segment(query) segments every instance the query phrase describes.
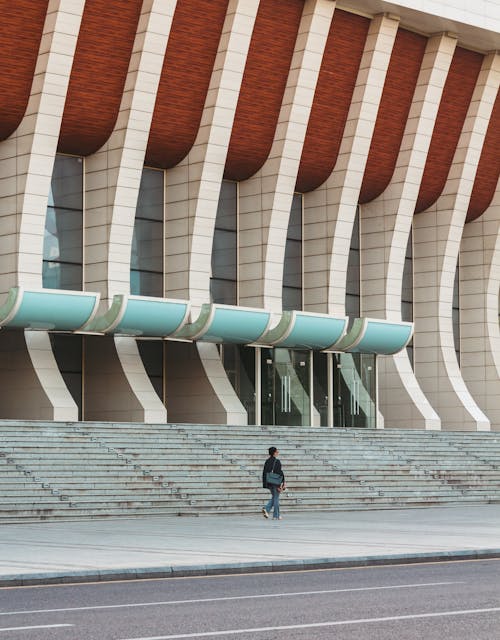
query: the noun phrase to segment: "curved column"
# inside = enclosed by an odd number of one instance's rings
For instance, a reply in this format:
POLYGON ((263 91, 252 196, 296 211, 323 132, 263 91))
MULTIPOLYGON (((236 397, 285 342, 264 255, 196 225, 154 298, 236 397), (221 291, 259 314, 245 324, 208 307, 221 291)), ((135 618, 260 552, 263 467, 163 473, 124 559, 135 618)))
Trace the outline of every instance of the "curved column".
POLYGON ((282 307, 283 268, 288 223, 306 130, 322 59, 335 6, 331 0, 307 0, 304 7, 283 101, 269 157, 262 168, 250 179, 240 183, 239 213, 240 231, 239 269, 240 301, 244 305, 260 306, 275 312, 280 312, 282 307))
POLYGON ((500 339, 499 316, 500 262, 500 184, 491 205, 481 217, 465 225, 460 250, 460 305, 461 369, 464 380, 474 399, 490 420, 492 429, 500 432, 500 397, 498 391, 500 387, 500 339))
MULTIPOLYGON (((175 298, 185 298, 191 302, 193 318, 210 298, 209 292, 212 246, 219 196, 235 112, 249 46, 260 0, 230 0, 200 124, 200 128, 192 149, 184 160, 166 173, 166 276, 167 296, 175 298)), ((192 348, 192 354, 183 365, 185 372, 175 381, 169 380, 171 391, 172 384, 180 386, 166 399, 175 419, 199 421, 204 406, 213 408, 213 416, 201 419, 242 424, 247 422, 247 414, 228 379, 215 344, 196 344, 192 348), (177 401, 183 396, 187 408, 178 408, 177 401), (190 378, 198 381, 191 385, 190 378)), ((172 359, 181 347, 168 344, 167 353, 172 359)))
POLYGON ((0 210, 3 233, 2 242, 11 250, 2 252, 0 259, 0 292, 6 293, 10 287, 20 285, 37 288, 42 287, 42 266, 45 219, 54 161, 70 72, 85 0, 51 0, 48 8, 30 95, 23 120, 14 133, 0 145, 0 171, 3 179, 0 210))
MULTIPOLYGON (((130 271, 131 251, 136 209, 148 138, 165 51, 177 0, 144 0, 117 121, 109 139, 101 149, 85 160, 85 202, 86 206, 85 253, 85 289, 101 292, 104 310, 110 306, 114 294, 128 294, 130 290, 130 271)), ((147 421, 151 418, 162 423, 167 420, 166 408, 155 392, 144 367, 134 337, 114 337, 114 346, 107 343, 102 352, 91 343, 87 350, 85 408, 87 418, 115 420, 124 419, 124 406, 129 420, 147 421), (102 371, 106 371, 106 385, 102 385, 102 371), (103 394, 102 389, 106 387, 113 391, 103 394)))
MULTIPOLYGON (((427 45, 395 169, 390 184, 381 196, 361 208, 361 250, 362 303, 363 313, 371 317, 400 320, 403 271, 408 240, 413 219, 417 196, 447 74, 456 45, 456 38, 445 33, 429 38, 427 45)), ((399 428, 403 425, 410 428, 440 429, 441 420, 425 396, 414 374, 407 352, 403 350, 399 354, 378 359, 380 409, 385 419, 385 426, 399 428)))
POLYGON ((260 0, 230 0, 197 137, 189 154, 179 165, 166 172, 166 279, 168 296, 190 300, 195 314, 200 308, 202 303, 209 301, 212 243, 220 189, 241 82, 258 6, 260 0))
POLYGON ((131 249, 137 202, 147 143, 163 61, 171 24, 177 0, 144 0, 117 121, 109 139, 99 151, 86 158, 85 165, 85 289, 100 292, 102 301, 110 303, 114 294, 128 294, 130 290, 130 271, 131 249))
MULTIPOLYGON (((85 0, 50 0, 48 7, 28 104, 22 121, 14 133, 0 145, 0 171, 3 179, 0 200, 0 213, 4 251, 0 257, 0 293, 6 293, 9 287, 24 286, 39 289, 42 285, 42 268, 45 221, 53 167, 66 94, 85 0)), ((26 331, 2 336, 2 361, 9 360, 2 368, 3 379, 6 366, 17 389, 3 395, 1 412, 3 416, 15 418, 42 417, 46 419, 78 420, 78 410, 60 374, 47 333, 26 331), (18 398, 20 388, 24 398, 18 398)))
POLYGON ((479 158, 499 84, 499 55, 491 54, 484 58, 472 99, 444 190, 435 205, 414 217, 414 267, 415 289, 414 315, 415 323, 415 372, 422 388, 432 405, 440 415, 443 429, 490 430, 490 421, 475 402, 463 379, 454 349, 452 318, 452 303, 455 274, 461 239, 479 158))
POLYGON ((327 181, 314 191, 304 195, 304 277, 305 309, 342 316, 345 312, 345 299, 347 268, 350 242, 362 181, 385 79, 399 22, 396 17, 384 14, 375 17, 371 22, 336 166, 327 181))

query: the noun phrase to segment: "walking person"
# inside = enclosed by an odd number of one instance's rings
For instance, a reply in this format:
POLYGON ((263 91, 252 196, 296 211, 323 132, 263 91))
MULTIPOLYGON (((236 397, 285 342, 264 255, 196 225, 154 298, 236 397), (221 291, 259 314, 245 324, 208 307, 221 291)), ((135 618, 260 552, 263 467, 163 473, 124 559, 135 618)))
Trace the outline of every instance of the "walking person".
POLYGON ((281 492, 286 489, 285 478, 280 461, 278 458, 279 450, 275 447, 269 447, 269 456, 264 465, 262 477, 263 487, 269 489, 271 493, 271 497, 267 504, 262 509, 263 517, 268 519, 272 508, 273 512, 273 520, 281 520, 279 503, 281 492))

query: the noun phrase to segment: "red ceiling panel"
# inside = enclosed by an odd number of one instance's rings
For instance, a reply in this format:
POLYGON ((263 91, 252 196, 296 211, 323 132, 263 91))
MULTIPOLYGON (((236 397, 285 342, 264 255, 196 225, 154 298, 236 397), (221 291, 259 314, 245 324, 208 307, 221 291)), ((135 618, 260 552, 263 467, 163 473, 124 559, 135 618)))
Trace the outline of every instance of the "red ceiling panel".
POLYGON ((146 164, 155 167, 167 169, 176 165, 189 153, 197 135, 228 5, 228 0, 178 0, 167 47, 152 122, 146 155, 146 164))
POLYGON ((477 171, 467 215, 466 222, 473 221, 483 214, 491 203, 496 190, 500 177, 500 92, 498 92, 486 135, 477 171))
POLYGON ((296 190, 300 192, 312 191, 326 181, 335 166, 345 125, 370 23, 369 19, 336 9, 327 41, 305 139, 298 175, 296 190))
POLYGON ((443 191, 461 133, 484 57, 478 53, 457 47, 449 71, 445 85, 429 149, 416 207, 416 213, 422 212, 435 203, 443 191))
POLYGON ((261 0, 251 41, 233 126, 228 152, 225 171, 225 178, 239 181, 247 179, 260 169, 268 157, 274 137, 303 9, 303 0, 261 0))
POLYGON ((5 139, 15 131, 19 125, 25 112, 29 98, 48 4, 48 0, 0 0, 0 57, 1 61, 0 70, 0 140, 5 139))
POLYGON ((95 152, 108 140, 117 118, 128 69, 142 4, 142 0, 87 0, 85 6, 71 73, 59 139, 58 151, 65 153, 85 156, 95 152))
POLYGON ((395 167, 414 93, 427 41, 425 37, 416 34, 399 28, 395 41, 388 70, 366 166, 359 201, 363 204, 374 199, 382 193, 388 185, 393 174, 395 167))

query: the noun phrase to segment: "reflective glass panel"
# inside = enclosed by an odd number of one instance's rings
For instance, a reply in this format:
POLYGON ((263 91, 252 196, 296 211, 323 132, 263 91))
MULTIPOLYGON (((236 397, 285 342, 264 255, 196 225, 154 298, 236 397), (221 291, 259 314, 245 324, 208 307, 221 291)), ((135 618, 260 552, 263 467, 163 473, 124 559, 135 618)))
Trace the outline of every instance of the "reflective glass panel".
POLYGON ((346 285, 346 313, 350 318, 359 317, 360 313, 360 275, 359 234, 359 206, 356 212, 351 239, 348 261, 346 285))
POLYGON ((71 210, 55 208, 47 208, 46 221, 44 233, 44 247, 43 259, 46 260, 66 262, 81 264, 83 256, 82 239, 83 235, 83 219, 82 212, 71 210))
POLYGON ((235 281, 215 278, 212 278, 210 282, 210 288, 212 301, 220 304, 235 305, 237 297, 237 286, 235 281))
POLYGON ((144 168, 142 174, 135 219, 131 253, 131 263, 130 284, 131 294, 158 297, 163 297, 164 291, 163 281, 164 245, 164 171, 144 168))
POLYGON ((314 405, 317 415, 316 417, 320 426, 328 426, 328 397, 329 393, 328 386, 328 354, 321 352, 315 352, 312 354, 313 360, 313 389, 314 405))
POLYGON ((164 175, 162 171, 145 168, 142 174, 136 212, 136 218, 141 218, 163 222, 164 196, 164 183, 163 179, 164 175))
POLYGON ((262 411, 262 424, 296 426, 305 426, 310 424, 310 403, 309 362, 310 352, 278 348, 274 349, 261 349, 262 411))
POLYGON ((132 295, 141 295, 157 297, 163 297, 163 276, 161 273, 157 273, 142 271, 131 270, 130 277, 130 287, 132 295))
POLYGON ((219 229, 223 229, 231 231, 237 231, 237 183, 225 180, 221 183, 221 187, 216 218, 216 227, 219 229))
POLYGON ((212 247, 210 292, 212 301, 216 303, 233 305, 237 304, 237 193, 237 182, 223 181, 221 187, 216 218, 212 247))
POLYGON ((237 249, 236 245, 237 237, 236 233, 216 228, 214 236, 212 259, 212 278, 223 278, 227 280, 232 280, 236 281, 237 263, 237 249))
POLYGON ((163 269, 163 226, 162 222, 140 219, 136 218, 134 228, 132 244, 131 268, 135 270, 140 270, 153 271, 161 274, 163 269))
POLYGON ((282 294, 282 304, 283 310, 302 310, 302 288, 287 287, 283 287, 282 294))
POLYGON ((53 289, 75 290, 78 291, 82 289, 82 265, 64 263, 60 262, 44 261, 42 267, 42 279, 44 288, 53 289))
POLYGON ((460 288, 460 272, 458 262, 457 264, 454 281, 453 298, 452 317, 454 346, 458 361, 460 364, 460 304, 459 300, 460 288))
POLYGON ((72 209, 80 211, 83 209, 83 159, 79 157, 56 155, 51 182, 51 189, 49 195, 48 206, 68 209, 72 209))
POLYGON ((83 240, 83 158, 57 155, 55 159, 45 223, 43 252, 42 283, 45 288, 51 288, 81 290, 82 286, 83 240))
POLYGON ((344 353, 342 354, 334 354, 333 389, 333 413, 334 427, 376 428, 376 379, 375 356, 371 354, 356 354, 344 353))
POLYGON ((293 198, 289 221, 287 232, 283 270, 283 279, 282 302, 283 310, 302 310, 303 265, 302 262, 303 256, 302 235, 302 208, 303 198, 302 194, 295 193, 293 198))

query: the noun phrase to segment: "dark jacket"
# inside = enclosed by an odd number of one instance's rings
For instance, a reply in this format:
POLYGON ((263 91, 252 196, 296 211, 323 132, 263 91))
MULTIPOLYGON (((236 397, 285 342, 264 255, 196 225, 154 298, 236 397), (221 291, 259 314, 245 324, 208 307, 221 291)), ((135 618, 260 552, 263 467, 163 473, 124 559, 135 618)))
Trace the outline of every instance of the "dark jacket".
POLYGON ((273 472, 279 474, 281 474, 282 478, 282 483, 286 482, 285 481, 285 477, 282 469, 280 459, 270 456, 266 461, 263 468, 262 480, 263 484, 263 488, 270 488, 266 481, 266 474, 269 472, 273 472))

